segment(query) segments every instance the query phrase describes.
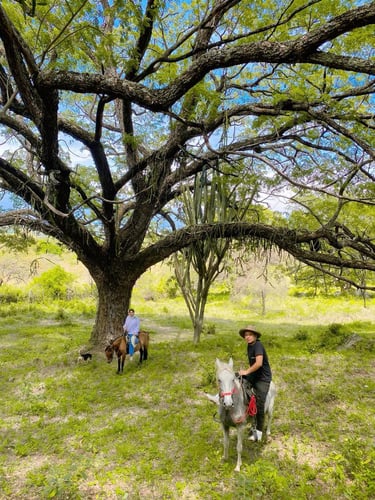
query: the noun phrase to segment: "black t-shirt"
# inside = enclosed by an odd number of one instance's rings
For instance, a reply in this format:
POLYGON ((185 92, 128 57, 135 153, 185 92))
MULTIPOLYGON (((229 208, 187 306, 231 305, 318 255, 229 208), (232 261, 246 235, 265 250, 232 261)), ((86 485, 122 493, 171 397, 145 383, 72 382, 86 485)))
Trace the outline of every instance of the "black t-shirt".
POLYGON ((258 340, 253 344, 248 344, 247 349, 248 356, 250 367, 255 363, 257 355, 263 355, 263 365, 256 371, 250 374, 246 378, 253 383, 260 381, 271 382, 272 378, 272 374, 271 369, 266 351, 262 343, 258 340))

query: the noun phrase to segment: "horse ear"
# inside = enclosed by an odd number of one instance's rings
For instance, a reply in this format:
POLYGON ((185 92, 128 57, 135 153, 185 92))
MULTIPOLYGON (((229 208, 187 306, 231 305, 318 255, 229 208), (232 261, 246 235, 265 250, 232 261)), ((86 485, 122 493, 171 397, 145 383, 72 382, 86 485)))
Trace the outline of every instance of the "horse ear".
POLYGON ((233 361, 232 356, 229 360, 229 364, 230 368, 233 368, 233 361))
POLYGON ((215 364, 217 369, 219 369, 222 363, 217 357, 216 360, 215 364))

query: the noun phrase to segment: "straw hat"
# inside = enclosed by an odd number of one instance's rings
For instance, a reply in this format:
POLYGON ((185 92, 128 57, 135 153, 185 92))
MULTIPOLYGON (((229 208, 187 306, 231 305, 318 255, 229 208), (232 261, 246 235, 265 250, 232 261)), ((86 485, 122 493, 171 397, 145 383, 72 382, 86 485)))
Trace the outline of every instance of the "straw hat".
POLYGON ((250 332, 254 333, 259 339, 261 337, 261 333, 257 331, 255 327, 251 325, 249 325, 239 330, 239 334, 243 339, 245 335, 245 332, 250 332))

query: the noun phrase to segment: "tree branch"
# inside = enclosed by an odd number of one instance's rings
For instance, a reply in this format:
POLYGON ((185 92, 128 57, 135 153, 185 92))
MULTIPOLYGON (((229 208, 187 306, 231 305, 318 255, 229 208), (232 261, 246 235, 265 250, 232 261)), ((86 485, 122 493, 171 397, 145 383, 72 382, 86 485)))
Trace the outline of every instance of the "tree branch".
MULTIPOLYGON (((303 243, 307 243, 317 238, 325 238, 333 248, 341 249, 344 243, 339 241, 336 232, 325 227, 317 231, 299 231, 260 224, 252 224, 244 222, 230 223, 206 224, 184 228, 168 236, 139 253, 139 260, 144 263, 145 269, 154 264, 166 258, 175 252, 203 238, 211 237, 215 238, 252 239, 257 240, 256 244, 261 245, 263 240, 270 247, 275 247, 292 255, 297 259, 326 264, 340 268, 365 269, 375 271, 375 248, 370 247, 367 240, 358 238, 355 244, 357 249, 365 250, 367 255, 371 260, 365 262, 361 259, 354 258, 346 259, 332 253, 311 252, 303 247, 303 243)), ((347 240, 345 244, 353 248, 354 242, 347 240)))

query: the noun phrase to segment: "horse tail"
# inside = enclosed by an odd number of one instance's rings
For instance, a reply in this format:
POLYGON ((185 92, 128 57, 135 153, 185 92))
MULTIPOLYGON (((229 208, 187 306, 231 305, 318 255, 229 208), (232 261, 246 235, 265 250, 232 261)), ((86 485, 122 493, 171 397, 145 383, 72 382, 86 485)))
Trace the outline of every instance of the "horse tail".
POLYGON ((140 358, 140 362, 147 360, 148 355, 149 337, 149 333, 145 331, 140 331, 138 336, 139 340, 139 348, 141 356, 140 358))
POLYGON ((149 344, 149 333, 145 331, 140 331, 139 334, 139 341, 141 345, 142 346, 147 349, 149 344))

